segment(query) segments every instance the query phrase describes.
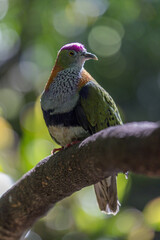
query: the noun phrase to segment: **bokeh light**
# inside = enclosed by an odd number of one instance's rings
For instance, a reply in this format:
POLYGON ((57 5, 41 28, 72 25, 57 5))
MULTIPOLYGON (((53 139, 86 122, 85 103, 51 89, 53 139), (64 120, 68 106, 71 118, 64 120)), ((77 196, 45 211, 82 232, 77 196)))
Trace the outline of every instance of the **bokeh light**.
POLYGON ((140 226, 141 224, 142 226, 143 220, 143 216, 141 212, 134 210, 136 209, 131 210, 130 209, 120 212, 118 216, 117 217, 116 224, 117 228, 122 234, 126 234, 131 231, 131 230, 140 226))
MULTIPOLYGON (((143 10, 143 8, 144 7, 140 6, 140 1, 130 0, 132 1, 124 0, 121 0, 117 1, 112 1, 112 5, 111 6, 113 9, 114 16, 118 15, 119 19, 120 17, 122 21, 126 23, 131 23, 136 20, 139 16, 141 11, 141 7, 143 10)), ((144 3, 143 5, 145 5, 144 3)))
POLYGON ((13 56, 18 50, 20 46, 20 39, 16 31, 10 28, 9 28, 4 24, 0 24, 0 63, 6 60, 7 60, 13 56))
POLYGON ((8 0, 0 0, 0 20, 2 20, 5 16, 8 10, 9 5, 8 0))
MULTIPOLYGON (((20 0, 0 0, 0 172, 0 189, 4 191, 8 189, 14 180, 18 180, 23 174, 32 168, 43 158, 50 155, 52 149, 58 146, 51 138, 45 125, 40 105, 40 95, 43 90, 55 62, 58 50, 65 44, 71 42, 80 42, 84 44, 87 50, 96 54, 100 61, 87 61, 85 65, 86 70, 109 92, 117 104, 125 122, 132 121, 158 121, 160 117, 160 69, 159 65, 160 59, 160 38, 159 27, 160 17, 159 13, 160 1, 128 0, 74 0, 48 1, 36 0, 30 1, 20 0)), ((93 186, 85 188, 62 201, 58 203, 48 215, 36 223, 25 239, 66 240, 78 239, 85 240, 133 240, 142 239, 147 240, 160 239, 160 223, 159 200, 160 192, 158 179, 153 181, 149 179, 139 178, 130 174, 127 181, 123 174, 119 174, 117 182, 118 186, 118 195, 121 205, 119 213, 114 217, 103 214, 99 210, 94 192, 93 186), (147 191, 144 189, 152 189, 147 191)))
POLYGON ((96 198, 93 187, 90 187, 82 189, 82 191, 78 192, 77 196, 80 203, 82 209, 88 214, 94 217, 96 216, 100 218, 102 218, 106 215, 102 215, 99 210, 96 200, 96 198))
POLYGON ((99 238, 95 239, 97 240, 112 240, 112 238, 106 237, 101 237, 99 238))
POLYGON ((33 87, 33 83, 32 82, 25 79, 23 75, 21 70, 20 69, 20 64, 17 64, 13 65, 11 69, 8 72, 8 79, 10 87, 15 90, 19 92, 25 94, 23 93, 27 92, 31 91, 33 87))
POLYGON ((72 213, 71 213, 70 209, 69 209, 64 206, 60 205, 61 206, 57 206, 55 210, 53 210, 47 215, 45 219, 45 224, 50 228, 59 231, 65 230, 71 228, 72 228, 74 220, 73 219, 72 213))
POLYGON ((76 11, 81 13, 82 15, 86 15, 92 17, 97 17, 104 14, 108 7, 109 7, 109 3, 108 0, 75 0, 75 9, 76 11))
POLYGON ((42 239, 39 235, 32 231, 29 231, 26 235, 24 239, 25 240, 42 240, 42 239))
POLYGON ((42 139, 36 139, 32 141, 31 141, 26 145, 25 150, 26 161, 31 162, 29 163, 33 166, 39 162, 39 160, 43 159, 44 158, 51 153, 52 147, 53 149, 53 144, 50 142, 46 140, 42 139))
POLYGON ((4 115, 6 118, 11 119, 15 117, 18 113, 23 103, 23 97, 20 93, 9 88, 1 88, 0 91, 0 106, 4 115))
POLYGON ((153 230, 147 227, 140 227, 142 228, 134 229, 129 233, 128 240, 135 240, 139 239, 144 240, 153 240, 155 235, 153 230))
POLYGON ((128 190, 129 192, 131 185, 131 180, 130 178, 128 179, 127 180, 124 174, 118 174, 117 180, 118 196, 120 202, 122 201, 125 195, 125 193, 126 195, 128 190))
POLYGON ((14 141, 14 133, 11 126, 4 118, 0 117, 0 150, 8 149, 12 147, 13 147, 14 141))
POLYGON ((110 27, 106 26, 97 26, 92 29, 89 35, 88 40, 90 48, 98 55, 105 57, 108 57, 117 53, 119 50, 121 46, 121 37, 118 32, 114 29, 110 27))
POLYGON ((66 37, 74 37, 80 34, 86 29, 87 25, 87 19, 84 15, 83 18, 80 13, 77 13, 73 11, 73 7, 69 5, 68 5, 65 10, 62 10, 54 14, 53 23, 55 28, 57 32, 66 37))
POLYGON ((75 232, 71 232, 67 234, 61 239, 64 240, 76 240, 74 239, 79 240, 89 240, 89 238, 84 234, 86 233, 75 232))
POLYGON ((147 204, 144 209, 144 216, 147 223, 151 226, 158 231, 160 230, 160 197, 159 197, 155 199, 154 199, 147 204))
POLYGON ((38 69, 37 65, 33 62, 27 61, 21 61, 20 64, 20 70, 25 79, 29 81, 30 85, 35 83, 33 82, 36 81, 36 76, 38 73, 39 72, 38 69))

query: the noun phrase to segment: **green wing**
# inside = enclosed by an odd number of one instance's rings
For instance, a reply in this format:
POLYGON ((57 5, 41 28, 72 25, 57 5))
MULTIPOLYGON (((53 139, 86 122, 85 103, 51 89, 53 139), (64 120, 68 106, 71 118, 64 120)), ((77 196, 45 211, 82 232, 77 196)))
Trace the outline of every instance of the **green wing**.
POLYGON ((116 105, 111 97, 101 86, 96 83, 92 82, 88 82, 80 91, 80 99, 79 106, 77 110, 77 118, 79 122, 85 129, 90 131, 90 133, 94 133, 99 131, 110 126, 112 126, 122 124, 122 121, 118 110, 116 106, 116 105))

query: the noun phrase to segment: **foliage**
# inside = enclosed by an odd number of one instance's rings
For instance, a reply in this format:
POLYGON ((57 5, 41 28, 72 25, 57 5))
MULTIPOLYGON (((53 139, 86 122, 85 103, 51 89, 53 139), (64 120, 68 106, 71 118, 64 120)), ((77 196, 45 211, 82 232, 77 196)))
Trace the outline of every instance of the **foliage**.
MULTIPOLYGON (((71 42, 82 42, 88 50, 96 54, 99 59, 98 63, 90 61, 86 63, 86 68, 105 89, 112 95, 120 109, 124 122, 145 120, 154 121, 159 120, 160 114, 160 74, 159 70, 160 54, 160 34, 159 30, 160 18, 159 14, 160 4, 159 0, 84 0, 50 1, 34 0, 30 1, 22 0, 0 0, 0 172, 0 186, 1 192, 5 190, 24 173, 33 167, 41 159, 50 154, 50 152, 56 145, 51 139, 45 126, 40 108, 39 97, 48 78, 56 57, 57 52, 62 45, 71 42)), ((66 240, 76 239, 87 240, 91 239, 96 240, 126 239, 130 240, 139 239, 152 240, 159 236, 160 215, 159 180, 146 178, 139 176, 129 176, 128 182, 121 174, 118 178, 119 198, 122 204, 120 213, 114 217, 104 215, 98 211, 92 187, 86 188, 60 203, 45 217, 36 224, 26 239, 61 239, 66 240)))

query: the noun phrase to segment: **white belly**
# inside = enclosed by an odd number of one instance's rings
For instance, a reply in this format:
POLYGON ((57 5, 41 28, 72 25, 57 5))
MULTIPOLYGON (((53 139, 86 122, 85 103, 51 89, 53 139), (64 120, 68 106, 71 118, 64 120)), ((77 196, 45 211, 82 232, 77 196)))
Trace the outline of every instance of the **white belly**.
POLYGON ((76 127, 70 127, 54 126, 48 126, 49 131, 51 135, 56 141, 57 142, 62 146, 66 146, 66 145, 71 143, 72 142, 77 140, 81 140, 88 136, 89 136, 88 132, 86 131, 81 127, 80 126, 76 127))

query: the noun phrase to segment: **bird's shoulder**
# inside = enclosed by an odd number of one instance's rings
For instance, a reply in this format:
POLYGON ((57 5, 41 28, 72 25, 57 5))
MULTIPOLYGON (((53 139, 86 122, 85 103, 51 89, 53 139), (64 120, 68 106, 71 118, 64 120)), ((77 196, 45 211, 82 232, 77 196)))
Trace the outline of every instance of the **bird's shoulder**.
POLYGON ((96 83, 95 79, 83 68, 80 74, 79 82, 78 87, 79 92, 83 87, 85 87, 87 83, 91 82, 95 82, 96 83))
POLYGON ((80 90, 80 95, 82 98, 83 99, 87 99, 89 97, 91 101, 91 99, 95 101, 96 100, 100 101, 101 103, 101 101, 107 103, 114 108, 116 107, 115 103, 113 99, 107 91, 102 87, 98 84, 98 82, 92 78, 93 79, 91 79, 82 86, 80 90))
POLYGON ((83 110, 88 120, 92 126, 96 126, 97 130, 103 129, 104 128, 108 126, 114 126, 112 125, 122 124, 122 121, 117 107, 114 101, 107 91, 100 86, 96 81, 89 81, 82 87, 79 94, 80 96, 80 102, 83 110))

